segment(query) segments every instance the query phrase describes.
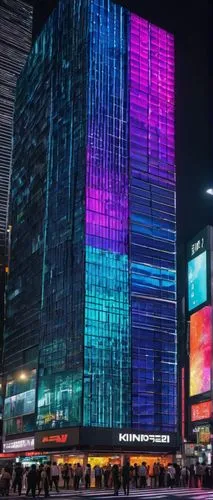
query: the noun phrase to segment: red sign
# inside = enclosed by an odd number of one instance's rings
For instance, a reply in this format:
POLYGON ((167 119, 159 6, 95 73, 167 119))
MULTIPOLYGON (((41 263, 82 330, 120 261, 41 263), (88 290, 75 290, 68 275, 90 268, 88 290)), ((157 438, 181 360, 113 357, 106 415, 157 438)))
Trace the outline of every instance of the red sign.
POLYGON ((184 443, 185 433, 185 369, 183 366, 181 369, 181 382, 182 400, 182 415, 181 424, 182 434, 182 440, 184 443))
POLYGON ((191 420, 192 422, 201 420, 208 419, 211 417, 211 401, 205 401, 207 402, 203 402, 196 404, 192 405, 191 410, 191 420))
POLYGON ((52 435, 44 436, 42 439, 42 443, 52 443, 63 444, 67 443, 68 438, 68 434, 61 434, 57 435, 52 435))

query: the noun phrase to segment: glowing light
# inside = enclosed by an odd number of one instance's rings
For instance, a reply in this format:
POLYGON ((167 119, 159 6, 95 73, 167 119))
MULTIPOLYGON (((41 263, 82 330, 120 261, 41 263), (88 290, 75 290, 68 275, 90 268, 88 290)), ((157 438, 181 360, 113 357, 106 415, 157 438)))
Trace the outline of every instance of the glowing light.
POLYGON ((212 316, 212 308, 208 306, 191 315, 190 326, 190 396, 192 396, 204 393, 210 390, 211 386, 211 359, 212 347, 211 332, 212 328, 211 324, 212 316))
POLYGON ((196 404, 192 405, 191 410, 191 418, 192 422, 207 419, 209 419, 211 415, 211 401, 206 401, 196 404))

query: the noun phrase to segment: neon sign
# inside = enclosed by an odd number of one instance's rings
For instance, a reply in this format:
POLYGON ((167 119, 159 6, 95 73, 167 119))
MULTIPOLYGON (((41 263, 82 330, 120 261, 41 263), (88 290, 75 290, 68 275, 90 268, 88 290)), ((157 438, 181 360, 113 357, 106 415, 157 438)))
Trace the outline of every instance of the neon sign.
POLYGON ((42 438, 42 443, 50 443, 65 444, 67 442, 68 438, 68 434, 61 434, 57 435, 53 435, 45 436, 42 438))
POLYGON ((170 443, 170 436, 168 435, 162 435, 146 434, 142 434, 124 433, 119 433, 119 442, 135 442, 154 443, 170 443))

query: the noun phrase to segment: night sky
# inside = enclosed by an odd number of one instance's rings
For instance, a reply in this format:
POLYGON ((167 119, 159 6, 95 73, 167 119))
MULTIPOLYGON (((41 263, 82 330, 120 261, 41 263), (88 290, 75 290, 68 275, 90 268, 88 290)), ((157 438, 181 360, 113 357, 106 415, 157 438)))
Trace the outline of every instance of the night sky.
MULTIPOLYGON (((118 0, 119 3, 148 19, 152 22, 174 33, 176 37, 176 152, 177 174, 177 219, 178 243, 185 243, 207 224, 213 224, 213 197, 205 196, 205 188, 209 186, 213 187, 213 144, 212 123, 213 101, 212 95, 213 91, 213 74, 212 65, 213 61, 212 24, 212 7, 208 0, 197 2, 198 8, 194 1, 186 0, 184 9, 181 2, 174 0, 118 0)), ((57 3, 57 0, 31 0, 35 3, 34 38, 36 37, 43 23, 57 3)))

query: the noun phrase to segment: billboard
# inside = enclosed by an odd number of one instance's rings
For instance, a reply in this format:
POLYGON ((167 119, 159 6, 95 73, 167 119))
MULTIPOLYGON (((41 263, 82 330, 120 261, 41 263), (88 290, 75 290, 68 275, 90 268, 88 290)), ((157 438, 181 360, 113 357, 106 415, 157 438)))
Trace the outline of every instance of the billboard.
POLYGON ((205 303, 207 300, 207 253, 208 252, 204 251, 192 259, 188 263, 188 307, 189 311, 190 311, 205 303))
POLYGON ((20 439, 11 440, 3 442, 3 453, 14 452, 21 451, 19 452, 26 451, 35 450, 35 441, 34 436, 29 436, 31 437, 28 437, 20 439))
POLYGON ((9 397, 5 399, 4 410, 4 418, 7 419, 34 413, 35 409, 35 389, 31 389, 31 390, 9 397))
POLYGON ((191 407, 191 420, 192 422, 201 420, 208 419, 211 417, 211 401, 206 401, 201 403, 193 404, 191 407))
POLYGON ((192 315, 190 321, 190 396, 192 396, 204 393, 210 390, 211 386, 211 355, 212 351, 211 328, 212 307, 207 306, 192 315))

